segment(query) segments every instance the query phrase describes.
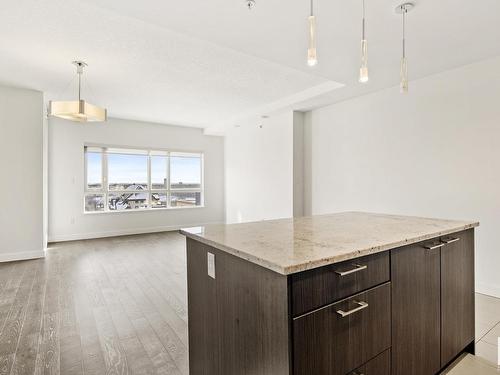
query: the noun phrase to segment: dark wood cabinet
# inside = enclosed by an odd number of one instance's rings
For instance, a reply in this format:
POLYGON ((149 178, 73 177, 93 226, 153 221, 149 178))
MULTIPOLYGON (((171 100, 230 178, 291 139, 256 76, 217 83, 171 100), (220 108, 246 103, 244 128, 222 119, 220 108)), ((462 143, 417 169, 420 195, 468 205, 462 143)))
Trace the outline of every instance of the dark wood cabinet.
POLYGON ((199 242, 188 239, 187 266, 188 304, 189 317, 188 324, 190 370, 190 374, 203 375, 210 375, 219 374, 219 351, 217 325, 216 288, 216 280, 206 277, 202 277, 199 275, 206 275, 207 269, 207 247, 199 242))
POLYGON ((187 264, 188 312, 190 375, 290 375, 289 334, 289 323, 288 282, 287 277, 228 254, 188 238, 187 264), (215 279, 208 275, 207 253, 215 255, 215 279))
POLYGON ((371 360, 367 363, 349 374, 350 375, 391 375, 391 359, 390 350, 386 350, 386 351, 380 354, 376 357, 371 360))
POLYGON ((294 375, 328 374, 333 375, 344 375, 365 363, 390 347, 391 343, 391 334, 390 303, 391 293, 390 282, 347 299, 294 319, 293 324, 294 351, 294 375))
POLYGON ((442 240, 445 244, 441 249, 441 365, 445 366, 474 341, 475 330, 474 317, 475 308, 474 303, 474 232, 470 230, 443 237, 442 240))
POLYGON ((252 375, 289 375, 289 313, 287 291, 288 286, 287 277, 233 256, 226 256, 217 251, 216 256, 217 310, 217 322, 219 329, 219 344, 222 349, 220 370, 217 375, 225 374, 252 375))
POLYGON ((441 330, 440 321, 441 317, 440 308, 440 248, 430 249, 423 248, 423 244, 415 244, 391 251, 392 312, 392 375, 432 375, 437 373, 441 368, 440 350, 441 330))
POLYGON ((292 275, 291 279, 292 301, 292 307, 293 315, 296 316, 334 302, 386 282, 390 280, 390 266, 389 251, 368 256, 292 275))
POLYGON ((474 230, 470 229, 449 235, 371 255, 290 275, 283 275, 192 239, 188 239, 187 263, 188 269, 188 310, 190 375, 435 375, 461 352, 474 349, 474 230), (215 256, 215 279, 208 263, 209 253, 215 256))
POLYGON ((434 375, 465 350, 471 350, 474 344, 474 230, 467 230, 391 251, 391 281, 393 286, 392 295, 392 374, 434 375))

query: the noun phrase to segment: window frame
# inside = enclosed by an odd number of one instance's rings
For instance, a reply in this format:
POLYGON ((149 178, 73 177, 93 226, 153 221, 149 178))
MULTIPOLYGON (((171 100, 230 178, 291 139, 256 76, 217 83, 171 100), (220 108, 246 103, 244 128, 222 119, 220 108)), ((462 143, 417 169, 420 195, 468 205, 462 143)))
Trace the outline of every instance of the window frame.
POLYGON ((204 153, 200 151, 171 150, 156 148, 143 148, 139 147, 84 144, 84 180, 83 203, 83 210, 84 214, 97 214, 156 211, 165 210, 190 209, 205 208, 204 180, 204 153), (145 208, 121 210, 109 210, 109 195, 114 194, 118 195, 132 192, 124 189, 114 190, 109 189, 108 160, 109 153, 120 153, 115 151, 117 150, 131 150, 130 154, 134 155, 147 155, 147 189, 136 191, 148 194, 148 201, 145 208), (171 183, 171 156, 178 156, 183 155, 200 159, 200 188, 172 188, 171 183), (153 188, 152 179, 151 158, 155 156, 165 156, 167 159, 166 166, 167 186, 163 189, 153 188), (88 153, 97 152, 101 153, 101 189, 91 188, 88 187, 88 153), (171 206, 171 196, 172 192, 200 193, 200 205, 188 206, 171 206), (86 211, 86 197, 89 195, 103 195, 105 204, 103 211, 86 211), (166 194, 166 207, 158 207, 154 208, 152 204, 152 197, 154 193, 166 194), (139 154, 133 154, 133 150, 142 152, 139 154), (107 150, 114 150, 110 152, 107 150))

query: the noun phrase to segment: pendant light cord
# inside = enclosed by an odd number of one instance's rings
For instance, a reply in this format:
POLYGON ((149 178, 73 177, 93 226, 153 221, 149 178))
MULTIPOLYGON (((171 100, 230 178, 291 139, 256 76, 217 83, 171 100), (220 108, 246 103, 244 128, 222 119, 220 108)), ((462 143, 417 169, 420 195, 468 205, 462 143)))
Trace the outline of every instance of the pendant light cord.
POLYGON ((366 27, 365 26, 365 0, 362 0, 362 40, 365 40, 365 35, 366 37, 365 31, 366 27))
POLYGON ((402 19, 403 37, 402 43, 403 45, 403 58, 407 57, 406 56, 406 36, 405 38, 406 32, 406 15, 408 11, 406 7, 407 6, 404 6, 402 14, 402 19))
POLYGON ((54 98, 57 99, 62 97, 62 94, 66 93, 68 90, 70 86, 72 86, 75 80, 75 79, 74 75, 65 86, 58 91, 54 98))
POLYGON ((311 0, 310 3, 310 15, 313 16, 314 16, 314 0, 311 0))
POLYGON ((77 75, 78 73, 78 99, 80 102, 81 98, 81 77, 82 73, 78 72, 77 75))
POLYGON ((78 78, 78 99, 80 102, 81 98, 81 83, 84 67, 88 66, 82 61, 75 61, 72 63, 76 66, 78 78))

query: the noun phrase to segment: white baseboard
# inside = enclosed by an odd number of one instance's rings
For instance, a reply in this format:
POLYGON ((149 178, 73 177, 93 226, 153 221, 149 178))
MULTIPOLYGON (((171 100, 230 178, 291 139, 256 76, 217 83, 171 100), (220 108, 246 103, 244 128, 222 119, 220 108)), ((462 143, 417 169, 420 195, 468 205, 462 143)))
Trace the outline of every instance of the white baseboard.
POLYGON ((4 253, 0 253, 0 262, 7 262, 24 260, 41 258, 45 257, 45 252, 44 250, 40 250, 38 251, 20 252, 4 253))
POLYGON ((500 286, 496 285, 486 284, 476 284, 476 292, 482 294, 498 298, 500 298, 500 286))
POLYGON ((127 229, 110 231, 96 232, 84 233, 61 235, 49 235, 48 240, 49 243, 90 239, 93 239, 119 236, 140 234, 153 233, 172 231, 178 230, 182 228, 191 227, 201 226, 211 224, 217 224, 222 222, 210 222, 212 223, 192 224, 185 225, 163 226, 145 228, 127 229))

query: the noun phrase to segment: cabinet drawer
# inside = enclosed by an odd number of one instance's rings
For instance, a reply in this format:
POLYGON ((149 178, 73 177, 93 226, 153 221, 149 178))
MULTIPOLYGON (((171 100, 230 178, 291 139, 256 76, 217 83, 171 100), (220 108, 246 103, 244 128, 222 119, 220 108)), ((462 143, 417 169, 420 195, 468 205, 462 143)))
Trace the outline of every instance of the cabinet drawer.
POLYGON ((355 259, 307 271, 293 275, 291 279, 292 307, 293 316, 297 316, 347 297, 354 294, 389 281, 390 277, 390 266, 389 251, 364 257, 355 259))
POLYGON ((371 360, 367 363, 349 374, 350 375, 391 375, 391 363, 390 350, 386 350, 386 351, 380 354, 376 357, 371 360))
POLYGON ((293 319, 293 343, 294 375, 345 375, 359 367, 390 347, 391 343, 391 299, 390 282, 312 312, 293 319))

